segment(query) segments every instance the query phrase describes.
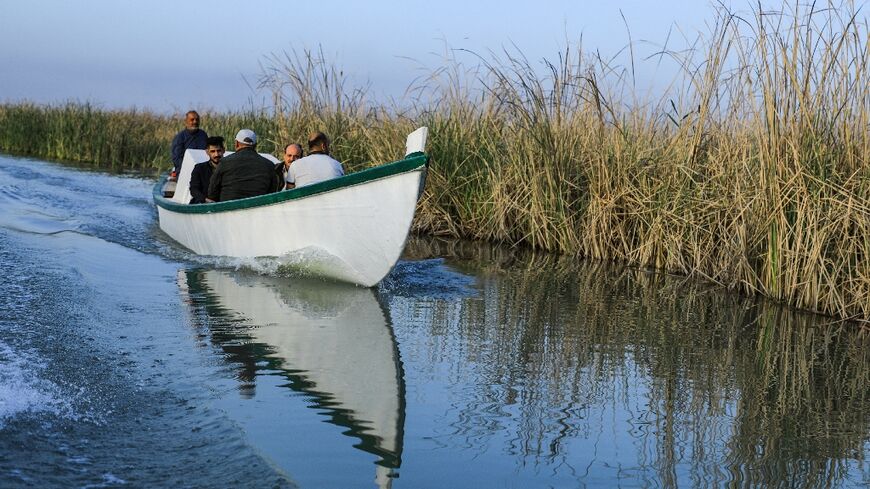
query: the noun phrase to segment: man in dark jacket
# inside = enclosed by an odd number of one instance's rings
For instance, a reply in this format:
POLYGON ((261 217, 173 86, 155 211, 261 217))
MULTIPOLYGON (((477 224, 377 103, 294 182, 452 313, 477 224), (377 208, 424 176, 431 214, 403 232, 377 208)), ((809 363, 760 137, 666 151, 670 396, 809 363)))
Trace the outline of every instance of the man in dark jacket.
POLYGON ((224 201, 261 195, 274 192, 277 187, 277 179, 272 162, 258 154, 256 150, 257 138, 256 134, 248 129, 242 129, 237 134, 234 141, 235 153, 222 159, 220 164, 213 174, 210 183, 207 201, 224 201))
POLYGON ((224 138, 219 136, 207 138, 206 147, 206 151, 209 157, 208 161, 196 164, 193 169, 191 175, 190 184, 191 204, 205 203, 206 201, 211 177, 214 171, 218 166, 225 152, 224 142, 224 138))
POLYGON ((190 110, 185 114, 185 129, 177 133, 172 142, 171 149, 171 157, 174 167, 174 173, 173 178, 179 174, 183 159, 184 153, 186 149, 206 149, 206 140, 208 136, 206 132, 199 128, 200 122, 200 116, 196 111, 190 110))

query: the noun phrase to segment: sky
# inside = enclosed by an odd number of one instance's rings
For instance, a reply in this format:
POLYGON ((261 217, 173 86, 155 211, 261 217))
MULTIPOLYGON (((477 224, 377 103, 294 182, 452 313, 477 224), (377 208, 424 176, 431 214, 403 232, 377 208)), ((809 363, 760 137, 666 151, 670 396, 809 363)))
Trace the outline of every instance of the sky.
MULTIPOLYGON (((482 54, 516 48, 530 60, 555 59, 566 46, 583 42, 583 48, 609 55, 619 52, 629 42, 627 23, 640 55, 654 54, 671 32, 671 42, 683 36, 691 38, 714 18, 713 4, 705 0, 686 0, 464 1, 339 1, 301 2, 270 0, 241 2, 220 0, 207 2, 155 0, 136 2, 128 0, 0 0, 0 102, 31 101, 41 103, 60 103, 71 100, 88 101, 105 108, 137 108, 176 114, 193 107, 199 110, 229 110, 269 105, 269 94, 255 88, 272 55, 321 49, 333 66, 340 67, 355 86, 367 86, 376 97, 399 97, 413 80, 443 64, 446 52, 454 50, 472 62, 466 50, 482 54)), ((750 2, 734 1, 735 8, 749 10, 750 2)))

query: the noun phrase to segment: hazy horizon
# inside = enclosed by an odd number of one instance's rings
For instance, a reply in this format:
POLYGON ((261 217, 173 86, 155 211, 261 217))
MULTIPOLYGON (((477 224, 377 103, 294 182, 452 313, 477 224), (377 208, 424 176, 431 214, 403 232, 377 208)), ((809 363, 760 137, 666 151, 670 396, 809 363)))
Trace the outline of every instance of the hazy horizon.
MULTIPOLYGON (((7 69, 0 71, 0 102, 32 101, 38 103, 89 102, 104 108, 136 108, 177 113, 192 107, 202 111, 236 109, 270 105, 271 95, 254 89, 271 56, 285 52, 323 51, 329 63, 343 70, 352 87, 368 86, 370 94, 377 99, 399 97, 415 79, 441 66, 446 52, 451 51, 463 62, 475 63, 474 52, 484 56, 506 49, 523 54, 535 66, 543 59, 555 60, 567 46, 577 47, 581 41, 585 52, 600 52, 605 59, 625 51, 630 35, 638 61, 656 53, 668 38, 669 47, 686 45, 715 20, 715 7, 709 2, 670 0, 655 3, 638 0, 617 0, 605 6, 595 2, 556 1, 534 6, 517 1, 461 3, 451 0, 432 8, 422 2, 387 2, 371 5, 337 0, 318 5, 317 9, 271 0, 251 4, 252 12, 236 12, 237 5, 223 0, 207 5, 153 1, 147 7, 108 0, 56 3, 38 0, 25 3, 6 4, 0 17, 0 60, 7 69)), ((662 82, 656 69, 641 66, 639 80, 648 86, 662 82)), ((731 1, 733 10, 749 12, 753 2, 731 1)), ((786 6, 779 2, 764 2, 773 8, 786 6)))

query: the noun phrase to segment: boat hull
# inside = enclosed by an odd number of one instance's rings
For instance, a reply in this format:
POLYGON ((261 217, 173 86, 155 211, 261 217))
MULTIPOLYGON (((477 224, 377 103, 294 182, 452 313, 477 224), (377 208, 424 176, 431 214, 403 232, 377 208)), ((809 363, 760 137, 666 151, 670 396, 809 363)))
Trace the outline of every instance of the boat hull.
POLYGON ((292 197, 296 191, 301 197, 269 202, 286 196, 274 194, 224 203, 182 206, 164 199, 158 202, 160 228, 174 240, 198 254, 245 258, 252 257, 274 257, 305 274, 327 277, 368 287, 376 284, 393 268, 403 249, 410 229, 426 170, 424 157, 423 164, 401 171, 343 185, 339 182, 324 190, 303 188, 280 193, 292 197), (226 209, 227 205, 237 203, 236 208, 226 209), (248 205, 243 201, 255 201, 248 205))

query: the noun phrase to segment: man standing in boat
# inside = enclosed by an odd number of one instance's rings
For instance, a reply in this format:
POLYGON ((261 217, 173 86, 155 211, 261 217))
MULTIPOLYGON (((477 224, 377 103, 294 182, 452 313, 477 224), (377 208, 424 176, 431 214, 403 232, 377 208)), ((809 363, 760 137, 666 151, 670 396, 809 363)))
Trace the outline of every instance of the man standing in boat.
POLYGON ((279 181, 279 188, 276 190, 284 190, 285 188, 286 177, 291 164, 295 161, 303 157, 303 150, 301 145, 296 143, 290 143, 284 147, 283 162, 275 164, 275 171, 279 181))
POLYGON ((219 136, 207 138, 206 151, 209 157, 208 161, 196 164, 192 170, 189 189, 192 197, 190 203, 195 204, 206 203, 211 177, 214 171, 218 166, 225 152, 224 138, 219 136))
POLYGON ((329 138, 322 132, 315 132, 310 134, 308 141, 309 155, 294 162, 289 168, 285 179, 287 184, 286 188, 300 187, 344 175, 341 163, 329 156, 329 138))
POLYGON ((256 153, 257 135, 250 129, 242 129, 237 134, 234 141, 235 153, 222 159, 220 164, 214 172, 211 178, 206 202, 216 202, 244 198, 271 193, 278 187, 273 162, 256 153))
POLYGON ((207 133, 203 130, 199 128, 200 122, 200 116, 195 110, 189 110, 185 116, 185 128, 176 134, 172 142, 171 151, 171 157, 174 167, 173 173, 170 178, 174 180, 180 172, 184 154, 186 149, 206 149, 206 141, 208 137, 207 133))

